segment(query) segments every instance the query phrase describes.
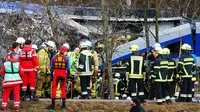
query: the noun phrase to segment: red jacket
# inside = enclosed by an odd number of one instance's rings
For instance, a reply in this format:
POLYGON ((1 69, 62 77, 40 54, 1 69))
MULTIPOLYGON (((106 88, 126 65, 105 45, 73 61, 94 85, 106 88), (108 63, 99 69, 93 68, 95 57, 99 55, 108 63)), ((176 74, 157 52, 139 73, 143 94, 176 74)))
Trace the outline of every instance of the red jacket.
MULTIPOLYGON (((2 83, 3 87, 7 87, 12 86, 23 83, 22 80, 18 80, 12 81, 7 82, 3 80, 2 83)), ((23 77, 24 73, 24 72, 21 66, 19 64, 19 73, 20 77, 23 77)), ((5 75, 5 69, 6 69, 4 65, 3 64, 0 72, 1 75, 5 75)), ((17 62, 18 62, 16 59, 10 58, 6 61, 17 62)))
POLYGON ((34 71, 34 68, 38 69, 36 70, 39 71, 40 69, 38 65, 38 60, 37 55, 35 51, 35 50, 32 49, 30 45, 25 45, 23 49, 21 50, 18 61, 19 61, 25 72, 28 71, 34 71))

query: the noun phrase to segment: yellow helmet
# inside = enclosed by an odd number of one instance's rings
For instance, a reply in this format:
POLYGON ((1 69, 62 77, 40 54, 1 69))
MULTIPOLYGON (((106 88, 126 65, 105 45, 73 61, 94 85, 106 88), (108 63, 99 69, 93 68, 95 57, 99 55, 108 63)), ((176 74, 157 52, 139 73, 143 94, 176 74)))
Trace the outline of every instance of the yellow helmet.
POLYGON ((132 37, 131 36, 129 33, 127 36, 126 34, 126 40, 130 41, 132 37))
POLYGON ((181 48, 183 50, 192 50, 190 45, 188 44, 183 44, 181 48))
POLYGON ((164 54, 170 54, 170 50, 168 48, 164 48, 164 50, 163 48, 164 54))
POLYGON ((164 50, 162 49, 161 48, 158 52, 158 54, 165 54, 164 50))
POLYGON ((135 45, 130 46, 130 48, 129 48, 132 52, 137 51, 141 50, 140 49, 139 46, 134 44, 135 45))

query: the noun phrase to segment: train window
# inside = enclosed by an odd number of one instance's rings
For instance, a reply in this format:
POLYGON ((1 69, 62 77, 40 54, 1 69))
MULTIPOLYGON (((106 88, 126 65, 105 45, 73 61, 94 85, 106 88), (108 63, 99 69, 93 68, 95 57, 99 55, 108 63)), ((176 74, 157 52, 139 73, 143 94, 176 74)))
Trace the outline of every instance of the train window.
POLYGON ((74 13, 74 15, 84 16, 83 15, 83 10, 76 10, 74 13))

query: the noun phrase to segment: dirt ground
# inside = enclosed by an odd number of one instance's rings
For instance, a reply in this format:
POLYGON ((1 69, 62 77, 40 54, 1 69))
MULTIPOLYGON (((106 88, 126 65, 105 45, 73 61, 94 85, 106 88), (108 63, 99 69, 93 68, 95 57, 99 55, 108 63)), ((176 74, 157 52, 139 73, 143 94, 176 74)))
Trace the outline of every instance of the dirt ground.
MULTIPOLYGON (((67 110, 60 110, 61 103, 58 101, 56 104, 57 107, 56 112, 129 112, 127 111, 131 108, 129 104, 130 103, 121 102, 123 103, 117 102, 119 103, 107 102, 82 102, 84 101, 76 102, 67 102, 67 110)), ((165 104, 163 105, 158 105, 154 103, 146 103, 141 105, 144 107, 147 112, 200 112, 200 104, 194 103, 174 103, 170 105, 165 104)), ((43 101, 37 102, 30 102, 26 101, 28 102, 22 102, 21 105, 21 111, 19 112, 52 112, 50 111, 45 110, 45 107, 49 105, 52 102, 41 102, 43 101)), ((5 112, 14 112, 13 107, 13 102, 9 102, 9 109, 5 112)))

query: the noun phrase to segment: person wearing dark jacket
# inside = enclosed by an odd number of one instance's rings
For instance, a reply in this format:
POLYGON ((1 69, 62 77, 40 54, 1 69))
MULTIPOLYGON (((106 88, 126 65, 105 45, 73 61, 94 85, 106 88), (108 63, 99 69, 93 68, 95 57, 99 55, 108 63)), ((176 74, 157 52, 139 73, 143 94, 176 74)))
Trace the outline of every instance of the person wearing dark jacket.
POLYGON ((130 102, 132 107, 129 112, 145 112, 145 109, 141 107, 140 102, 135 96, 133 99, 132 97, 132 100, 130 102))
POLYGON ((179 98, 175 101, 182 102, 191 102, 192 100, 192 82, 193 72, 194 72, 196 67, 193 56, 191 54, 191 46, 187 44, 183 44, 181 48, 182 52, 182 53, 179 59, 178 66, 178 73, 180 76, 181 81, 182 79, 182 84, 183 86, 181 88, 179 98))
POLYGON ((132 45, 130 48, 131 52, 132 50, 132 55, 128 61, 127 72, 127 73, 129 80, 129 90, 131 94, 131 97, 138 97, 141 103, 144 103, 144 84, 143 79, 144 81, 145 68, 144 63, 144 59, 141 55, 140 57, 140 50, 138 45, 132 45))
POLYGON ((78 73, 80 77, 80 82, 82 94, 82 99, 86 99, 90 97, 87 95, 91 94, 87 92, 90 92, 90 75, 91 77, 93 73, 94 65, 93 56, 89 48, 89 46, 87 42, 83 42, 80 44, 81 50, 79 60, 78 73))

